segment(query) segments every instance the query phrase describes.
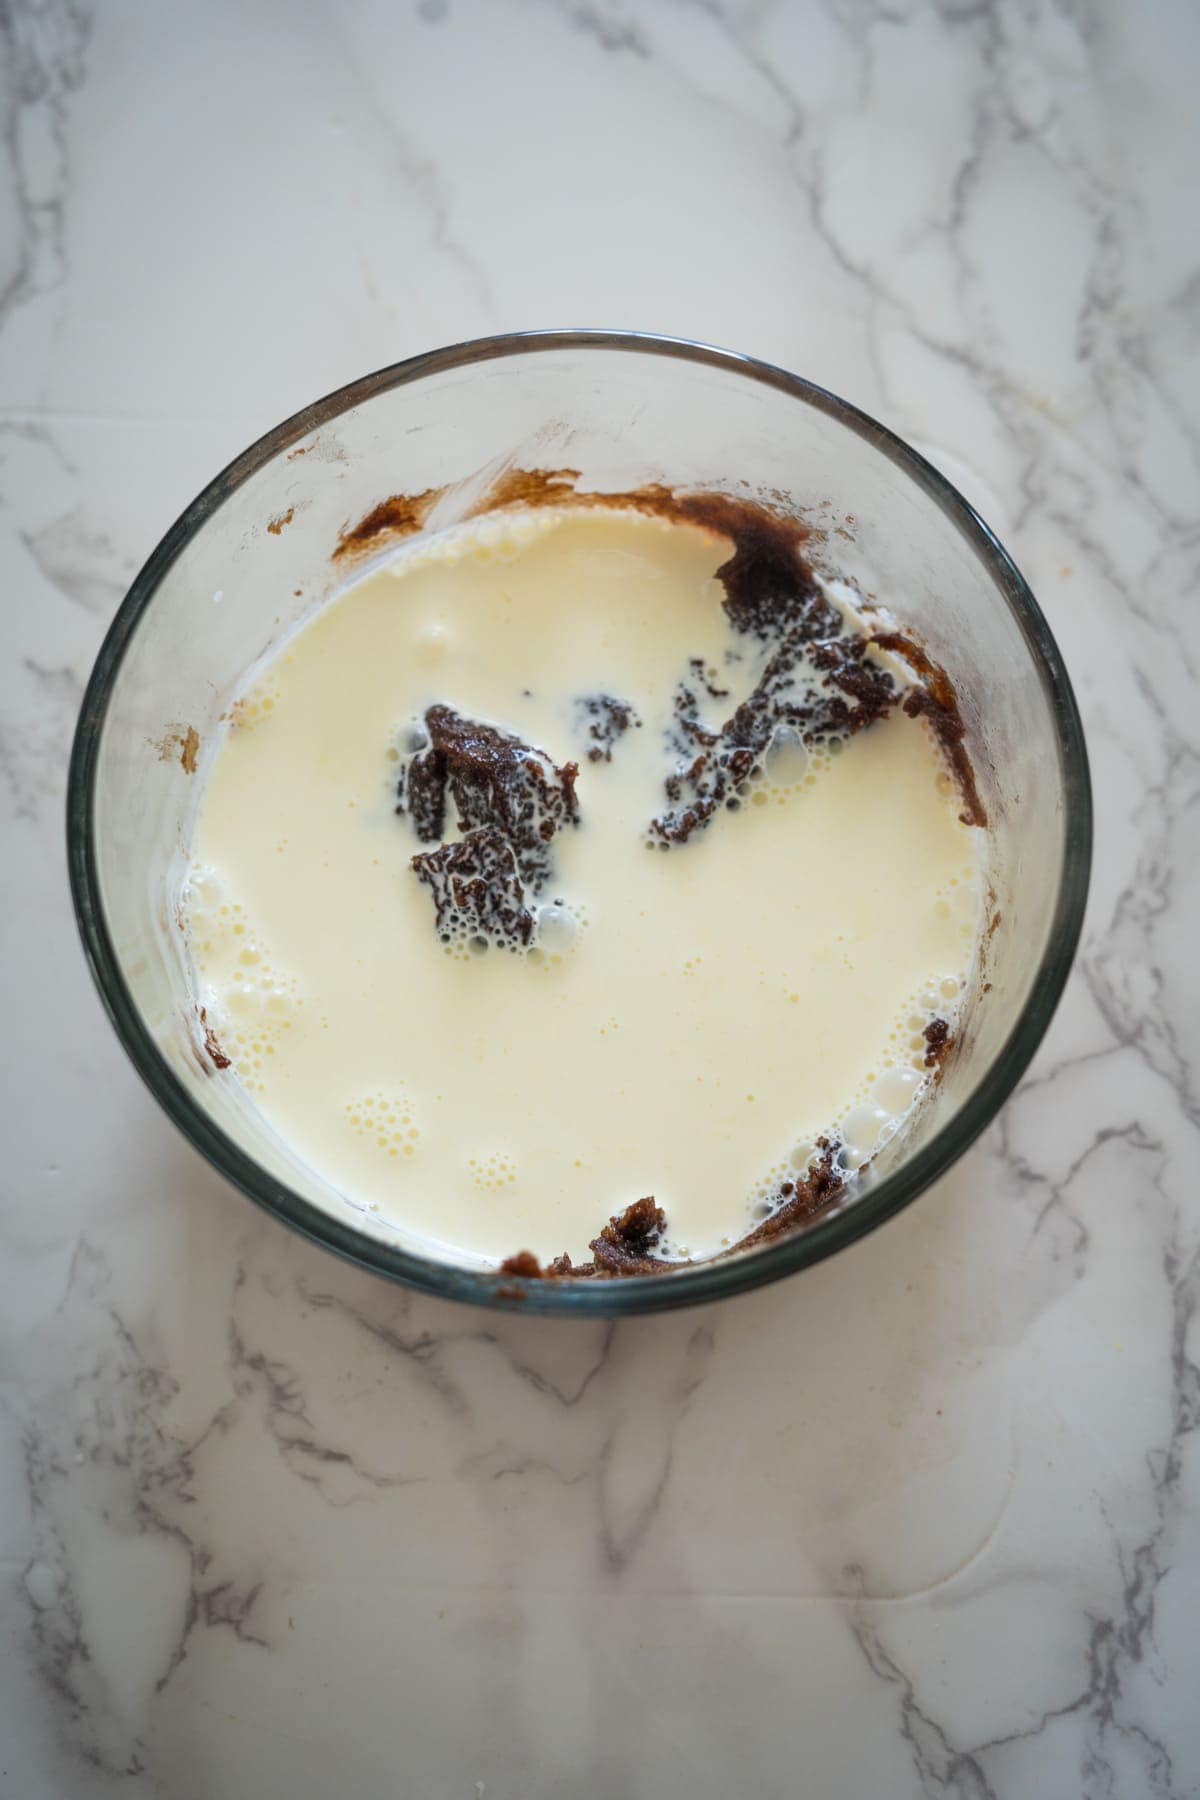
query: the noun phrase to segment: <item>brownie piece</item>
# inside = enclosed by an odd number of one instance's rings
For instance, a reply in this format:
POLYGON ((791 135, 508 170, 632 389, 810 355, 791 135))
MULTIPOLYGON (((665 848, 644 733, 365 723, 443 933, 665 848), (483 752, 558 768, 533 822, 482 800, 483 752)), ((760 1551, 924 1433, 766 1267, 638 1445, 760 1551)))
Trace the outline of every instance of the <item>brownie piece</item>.
POLYGON ((515 948, 529 945, 535 920, 526 903, 526 892, 510 842, 497 830, 482 828, 467 833, 461 840, 412 857, 412 866, 419 879, 431 889, 435 903, 437 931, 445 942, 463 936, 515 948))

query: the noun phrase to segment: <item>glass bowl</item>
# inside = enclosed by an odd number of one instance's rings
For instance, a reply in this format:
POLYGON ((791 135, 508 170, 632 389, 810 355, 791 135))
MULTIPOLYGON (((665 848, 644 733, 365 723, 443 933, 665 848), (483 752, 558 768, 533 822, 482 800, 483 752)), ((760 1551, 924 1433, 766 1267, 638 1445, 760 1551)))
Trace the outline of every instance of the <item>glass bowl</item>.
POLYGON ((682 340, 617 331, 520 333, 449 347, 376 372, 306 408, 267 434, 219 474, 172 526, 136 578, 105 639, 85 695, 71 759, 67 804, 70 876, 79 929, 104 1004, 134 1064, 165 1111, 208 1161, 261 1207, 316 1242, 377 1273, 447 1298, 570 1316, 609 1315, 691 1304, 748 1289, 820 1260, 892 1217, 948 1169, 996 1114, 1036 1051, 1065 983, 1081 928, 1090 866, 1091 810, 1086 754, 1075 702, 1057 647, 1026 583, 987 525, 934 467, 881 425, 817 385, 746 356, 682 340), (340 535, 387 499, 449 484, 477 497, 506 467, 578 469, 580 489, 630 490, 658 480, 678 487, 731 489, 792 510, 811 526, 810 554, 820 572, 850 578, 893 610, 955 681, 989 822, 994 924, 985 955, 989 990, 971 1009, 937 1090, 907 1133, 878 1154, 842 1209, 754 1250, 662 1275, 575 1282, 518 1279, 449 1264, 388 1240, 372 1217, 307 1169, 257 1116, 208 1055, 187 978, 170 882, 182 867, 196 788, 195 762, 250 665, 346 581, 340 535))

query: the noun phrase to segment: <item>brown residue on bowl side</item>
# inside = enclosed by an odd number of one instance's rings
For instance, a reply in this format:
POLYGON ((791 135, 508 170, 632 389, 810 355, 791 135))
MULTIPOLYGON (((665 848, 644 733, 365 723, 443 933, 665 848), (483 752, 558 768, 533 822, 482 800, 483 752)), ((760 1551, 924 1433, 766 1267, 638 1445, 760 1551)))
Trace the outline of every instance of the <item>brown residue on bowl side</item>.
POLYGON ((343 560, 377 547, 385 540, 392 537, 401 538, 414 535, 422 529, 430 512, 445 490, 441 488, 429 488, 415 495, 393 495, 379 503, 356 524, 344 527, 333 552, 334 561, 343 560))
POLYGON ((267 531, 273 535, 279 536, 285 527, 292 522, 295 514, 295 507, 290 505, 287 510, 269 521, 267 525, 267 531))
POLYGON ((926 651, 910 637, 902 633, 882 633, 872 640, 880 648, 904 659, 921 679, 921 685, 912 688, 903 702, 903 710, 911 717, 924 716, 937 737, 962 794, 964 807, 960 816, 963 823, 974 827, 986 827, 987 815, 978 791, 973 768, 965 743, 966 728, 953 684, 945 670, 931 659, 926 651))
POLYGON ((565 467, 551 470, 510 469, 501 474, 467 516, 474 517, 513 507, 539 508, 569 505, 606 510, 632 511, 676 523, 687 523, 730 539, 743 565, 765 548, 794 554, 810 534, 808 526, 779 509, 720 491, 680 492, 660 482, 647 483, 636 489, 611 492, 577 491, 581 471, 565 467))
POLYGON ((207 1013, 205 1008, 199 1008, 199 1018, 204 1034, 204 1048, 216 1069, 223 1070, 231 1066, 231 1059, 225 1054, 213 1029, 207 1022, 207 1013))
MULTIPOLYGON (((564 504, 576 499, 576 485, 580 477, 580 471, 568 468, 552 470, 530 470, 511 468, 500 475, 467 516, 474 516, 515 506, 538 507, 564 504)), ((594 499, 603 504, 606 496, 587 496, 589 503, 594 499)))
POLYGON ((169 725, 162 739, 155 746, 160 761, 178 761, 187 774, 195 774, 201 741, 199 734, 193 726, 169 725))
MULTIPOLYGON (((739 541, 766 528, 781 545, 797 546, 811 535, 808 526, 779 510, 722 492, 679 493, 662 483, 648 483, 636 489, 613 492, 577 492, 580 471, 566 467, 551 470, 511 468, 501 473, 466 516, 474 517, 515 507, 540 508, 571 504, 606 510, 632 511, 674 522, 687 523, 739 541)), ((332 555, 339 561, 377 546, 388 537, 402 538, 419 532, 446 489, 438 486, 413 495, 395 494, 380 502, 356 524, 344 526, 332 555)))

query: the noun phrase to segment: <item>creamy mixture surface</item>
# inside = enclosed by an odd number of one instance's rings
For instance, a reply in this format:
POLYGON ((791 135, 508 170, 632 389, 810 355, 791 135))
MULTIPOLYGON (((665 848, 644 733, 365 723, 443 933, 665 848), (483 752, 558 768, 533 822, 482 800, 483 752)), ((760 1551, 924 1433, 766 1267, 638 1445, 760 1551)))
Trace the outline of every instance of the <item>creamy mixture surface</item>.
POLYGON ((666 1215, 651 1256, 701 1258, 739 1241, 777 1207, 821 1155, 846 1178, 899 1128, 935 1077, 971 983, 980 935, 983 843, 928 707, 903 705, 918 683, 911 659, 878 646, 889 634, 849 591, 822 585, 812 643, 790 670, 779 664, 779 635, 729 611, 729 539, 710 529, 619 510, 570 508, 494 515, 412 546, 341 594, 255 672, 208 767, 183 899, 198 1001, 231 1069, 276 1131, 323 1177, 412 1243, 459 1263, 495 1264, 518 1250, 583 1259, 605 1221, 645 1195, 666 1215), (744 755, 730 720, 756 695, 775 708, 744 755), (861 661, 831 665, 820 644, 831 625, 857 635, 861 661), (883 715, 856 729, 864 677, 895 695, 883 715), (541 793, 515 837, 500 813, 541 793), (488 773, 493 754, 510 770, 511 792, 488 773))

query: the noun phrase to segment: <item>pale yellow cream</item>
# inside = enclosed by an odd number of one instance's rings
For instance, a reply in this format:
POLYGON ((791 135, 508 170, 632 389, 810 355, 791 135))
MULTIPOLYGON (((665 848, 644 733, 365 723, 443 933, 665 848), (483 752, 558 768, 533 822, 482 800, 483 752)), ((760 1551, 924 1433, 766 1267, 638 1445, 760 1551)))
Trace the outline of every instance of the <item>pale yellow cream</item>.
POLYGON ((753 683, 757 659, 726 621, 715 575, 727 543, 685 525, 579 510, 492 518, 409 550, 331 603, 282 648, 239 702, 204 787, 184 897, 198 1000, 258 1108, 307 1163, 405 1237, 460 1263, 493 1262, 519 1249, 579 1257, 609 1215, 652 1193, 670 1220, 665 1253, 709 1254, 742 1235, 783 1167, 804 1167, 816 1136, 837 1127, 854 1163, 898 1127, 927 1084, 919 1031, 934 1012, 953 1021, 973 973, 981 915, 981 833, 960 823, 960 801, 926 725, 896 712, 830 756, 780 750, 746 803, 670 852, 647 847, 646 824, 662 808, 672 694, 689 657, 702 656, 734 695, 709 707, 718 725, 753 683), (409 867, 419 842, 393 806, 407 729, 436 701, 514 732, 558 761, 578 760, 581 823, 555 838, 556 869, 532 955, 439 944, 432 897, 409 867), (592 762, 577 699, 602 692, 632 702, 644 723, 615 742, 611 762, 592 762))

